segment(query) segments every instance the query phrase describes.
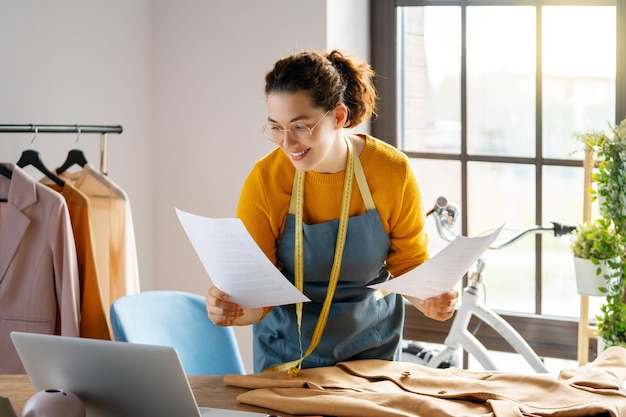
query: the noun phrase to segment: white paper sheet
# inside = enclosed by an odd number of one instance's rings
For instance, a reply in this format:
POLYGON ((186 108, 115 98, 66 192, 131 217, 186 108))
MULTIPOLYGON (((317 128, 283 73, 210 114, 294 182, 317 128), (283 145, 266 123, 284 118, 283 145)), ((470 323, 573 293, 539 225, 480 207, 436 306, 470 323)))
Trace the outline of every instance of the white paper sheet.
POLYGON ((192 245, 214 285, 230 295, 232 301, 237 303, 243 308, 252 308, 283 305, 311 301, 292 284, 291 284, 269 260, 249 234, 239 218, 208 218, 192 214, 176 208, 177 215, 192 245))
POLYGON ((417 298, 424 299, 441 295, 451 290, 472 265, 495 240, 504 226, 501 226, 489 235, 477 237, 458 236, 445 247, 426 262, 409 272, 388 281, 370 286, 373 288, 417 298))

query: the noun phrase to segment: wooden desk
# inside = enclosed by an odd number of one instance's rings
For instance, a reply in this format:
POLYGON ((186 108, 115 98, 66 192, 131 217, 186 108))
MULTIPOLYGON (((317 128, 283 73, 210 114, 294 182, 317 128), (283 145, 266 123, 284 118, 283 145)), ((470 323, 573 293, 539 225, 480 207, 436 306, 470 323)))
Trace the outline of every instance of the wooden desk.
MULTIPOLYGON (((189 378, 197 403, 202 407, 211 407, 265 413, 283 417, 292 417, 290 415, 239 403, 236 399, 237 395, 246 391, 245 389, 227 386, 223 382, 223 376, 190 376, 189 378)), ((25 403, 34 393, 34 389, 26 375, 0 375, 0 395, 9 398, 18 416, 21 417, 22 410, 25 403)))

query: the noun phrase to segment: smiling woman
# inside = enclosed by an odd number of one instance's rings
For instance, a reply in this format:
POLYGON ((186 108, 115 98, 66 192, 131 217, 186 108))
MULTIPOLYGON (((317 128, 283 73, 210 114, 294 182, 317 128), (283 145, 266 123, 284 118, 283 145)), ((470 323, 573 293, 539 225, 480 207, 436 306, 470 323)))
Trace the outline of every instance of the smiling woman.
MULTIPOLYGON (((375 113, 376 93, 372 81, 374 73, 368 64, 335 50, 324 54, 313 51, 298 53, 279 60, 265 77, 268 118, 262 133, 279 146, 256 163, 243 186, 237 213, 256 242, 284 276, 309 298, 312 302, 245 310, 229 300, 229 296, 215 287, 210 288, 207 297, 207 309, 212 322, 221 325, 254 325, 254 371, 281 370, 296 374, 300 369, 332 365, 340 361, 372 358, 389 360, 400 359, 405 302, 400 294, 383 295, 369 287, 415 268, 428 258, 427 243, 423 232, 424 215, 420 189, 407 157, 392 146, 365 134, 346 134, 344 128, 356 126, 375 113)), ((437 320, 445 320, 453 314, 458 294, 453 290, 440 296, 411 301, 425 316, 437 320)))

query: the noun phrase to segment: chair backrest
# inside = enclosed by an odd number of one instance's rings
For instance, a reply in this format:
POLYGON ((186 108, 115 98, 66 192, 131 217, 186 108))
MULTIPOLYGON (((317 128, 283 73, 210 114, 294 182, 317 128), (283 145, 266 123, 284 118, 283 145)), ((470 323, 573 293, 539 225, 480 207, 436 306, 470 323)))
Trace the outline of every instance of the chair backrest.
POLYGON ((136 294, 124 296, 114 301, 110 310, 110 318, 115 341, 170 346, 176 349, 187 375, 222 375, 232 373, 245 374, 243 363, 233 329, 229 327, 218 326, 211 322, 206 313, 205 299, 199 295, 178 291, 147 291, 136 294))

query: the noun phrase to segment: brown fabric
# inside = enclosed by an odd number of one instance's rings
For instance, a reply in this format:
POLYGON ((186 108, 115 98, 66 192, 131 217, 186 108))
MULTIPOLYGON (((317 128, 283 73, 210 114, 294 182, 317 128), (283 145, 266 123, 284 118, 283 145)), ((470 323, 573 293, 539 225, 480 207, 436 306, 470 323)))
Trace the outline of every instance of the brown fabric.
POLYGON ((620 387, 626 377, 626 349, 612 346, 593 362, 582 367, 560 371, 558 378, 545 374, 521 374, 487 371, 482 372, 459 369, 433 369, 412 363, 366 360, 339 363, 335 366, 301 370, 297 377, 289 377, 284 371, 247 375, 225 375, 225 384, 252 389, 238 396, 238 401, 291 414, 358 417, 435 416, 439 417, 454 416, 512 417, 519 416, 590 416, 602 414, 615 417, 626 416, 626 394, 620 392, 620 387))

